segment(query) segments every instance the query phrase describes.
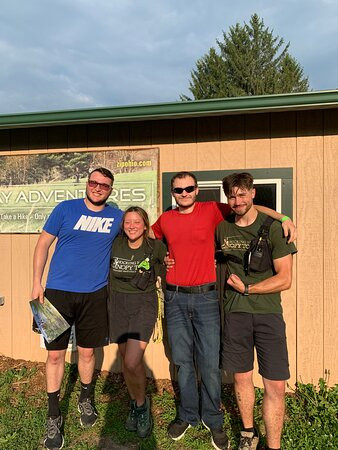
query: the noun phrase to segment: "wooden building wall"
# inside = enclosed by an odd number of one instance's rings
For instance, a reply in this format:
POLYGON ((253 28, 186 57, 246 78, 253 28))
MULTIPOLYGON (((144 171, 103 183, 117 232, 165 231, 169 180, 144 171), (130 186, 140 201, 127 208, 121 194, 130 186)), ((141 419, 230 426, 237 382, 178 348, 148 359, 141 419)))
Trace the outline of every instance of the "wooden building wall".
MULTIPOLYGON (((294 260, 293 284, 291 289, 282 295, 287 329, 291 375, 290 385, 297 380, 315 383, 329 372, 329 384, 337 382, 336 334, 337 312, 335 295, 337 291, 337 209, 338 109, 292 112, 226 116, 192 119, 166 120, 113 124, 62 126, 0 131, 0 153, 53 151, 81 149, 88 151, 104 148, 129 149, 155 146, 160 149, 160 172, 187 170, 193 171, 204 170, 270 168, 293 167, 293 218, 299 228, 298 253, 294 260)), ((39 337, 31 331, 31 318, 28 302, 31 288, 33 252, 38 235, 0 234, 0 295, 5 296, 5 305, 0 307, 0 353, 15 358, 44 361, 46 352, 39 348, 39 337)), ((168 349, 159 344, 150 344, 146 353, 146 360, 150 374, 157 378, 169 378, 168 349)), ((116 348, 112 345, 98 355, 101 369, 117 371, 121 368, 116 348)), ((256 373, 255 378, 256 384, 261 385, 256 373)))

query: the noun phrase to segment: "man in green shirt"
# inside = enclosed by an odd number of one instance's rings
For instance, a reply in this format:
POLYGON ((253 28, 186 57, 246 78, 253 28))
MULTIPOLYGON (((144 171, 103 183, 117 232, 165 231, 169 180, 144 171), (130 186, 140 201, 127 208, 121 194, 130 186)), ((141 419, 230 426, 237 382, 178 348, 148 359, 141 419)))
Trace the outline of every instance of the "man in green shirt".
POLYGON ((263 378, 264 388, 263 415, 266 431, 267 449, 279 449, 284 415, 285 380, 289 379, 288 358, 284 323, 282 312, 280 292, 290 288, 292 277, 292 254, 296 252, 295 246, 287 242, 279 222, 273 221, 269 228, 268 239, 273 263, 264 272, 247 269, 245 262, 251 241, 258 236, 260 228, 267 216, 257 211, 253 203, 255 192, 253 185, 253 177, 248 173, 235 173, 223 178, 223 187, 229 205, 234 213, 218 225, 216 233, 218 241, 227 260, 228 275, 224 301, 225 313, 225 322, 223 340, 222 366, 226 370, 234 373, 234 385, 237 401, 243 424, 240 439, 239 449, 255 450, 258 444, 258 434, 254 428, 253 415, 255 396, 252 377, 254 356, 254 347, 256 347, 260 374, 263 378))

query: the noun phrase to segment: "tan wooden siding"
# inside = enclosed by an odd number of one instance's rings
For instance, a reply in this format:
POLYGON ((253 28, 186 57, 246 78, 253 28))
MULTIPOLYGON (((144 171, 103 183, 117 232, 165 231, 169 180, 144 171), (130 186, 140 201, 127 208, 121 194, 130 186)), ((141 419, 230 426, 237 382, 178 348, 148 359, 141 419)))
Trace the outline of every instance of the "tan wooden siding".
POLYGON ((297 371, 300 378, 315 383, 323 374, 323 332, 324 328, 323 317, 323 187, 323 115, 318 111, 298 113, 297 142, 297 223, 302 227, 298 242, 299 252, 297 259, 297 342, 298 358, 297 371))
POLYGON ((338 109, 325 114, 324 119, 324 157, 323 168, 324 190, 323 194, 324 226, 324 230, 323 257, 324 261, 323 280, 324 289, 323 296, 324 314, 323 319, 324 327, 323 331, 324 337, 323 347, 324 351, 323 363, 323 367, 331 383, 337 382, 338 366, 337 350, 338 346, 338 335, 337 331, 338 317, 337 299, 336 299, 338 288, 338 226, 338 178, 337 174, 338 170, 338 137, 337 133, 338 115, 338 109))
MULTIPOLYGON (((293 199, 294 211, 297 200, 296 177, 297 146, 296 131, 296 113, 290 113, 286 123, 282 113, 272 114, 271 121, 271 167, 293 167, 293 183, 294 187, 293 192, 293 199)), ((297 309, 296 295, 297 289, 297 255, 293 257, 293 277, 292 286, 290 290, 284 292, 282 296, 282 303, 287 330, 290 371, 291 378, 288 382, 292 385, 295 383, 297 374, 297 323, 296 319, 297 309)), ((292 218, 297 225, 295 213, 292 218)))
POLYGON ((246 144, 245 137, 245 116, 229 116, 229 117, 220 117, 220 126, 221 154, 220 169, 226 168, 231 169, 246 168, 245 160, 246 158, 245 149, 246 144))
MULTIPOLYGON (((12 320, 13 316, 12 311, 13 302, 12 291, 12 236, 4 234, 5 235, 0 235, 0 253, 1 257, 0 262, 0 295, 5 298, 5 302, 3 306, 0 306, 0 353, 8 356, 12 356, 13 352, 12 344, 13 340, 12 331, 12 320)), ((28 355, 29 351, 26 358, 29 359, 28 355)))
POLYGON ((201 118, 196 120, 197 144, 197 170, 219 170, 221 160, 220 126, 220 122, 219 118, 209 118, 203 119, 201 118))
MULTIPOLYGON (((65 126, 6 131, 0 131, 0 150, 4 153, 72 150, 125 149, 148 147, 158 147, 160 151, 159 176, 164 172, 184 170, 200 170, 243 169, 293 167, 293 217, 299 229, 298 254, 294 259, 293 287, 283 294, 283 306, 287 329, 292 385, 298 378, 305 382, 315 382, 330 370, 330 384, 337 382, 338 366, 335 358, 337 313, 335 294, 337 290, 337 200, 338 110, 315 111, 227 116, 193 119, 138 122, 133 123, 65 126)), ((32 273, 32 256, 38 235, 0 235, 0 295, 6 296, 5 305, 0 308, 0 352, 9 356, 34 360, 45 360, 45 351, 39 348, 39 337, 31 332, 31 317, 27 302, 30 294, 32 273)), ((161 344, 149 344, 146 353, 147 373, 157 378, 168 378, 173 371, 169 364, 170 350, 161 344)), ((106 370, 121 371, 121 363, 115 344, 97 352, 98 366, 106 370)), ((255 383, 261 385, 260 377, 255 372, 255 383)), ((160 196, 163 191, 160 182, 160 196)))

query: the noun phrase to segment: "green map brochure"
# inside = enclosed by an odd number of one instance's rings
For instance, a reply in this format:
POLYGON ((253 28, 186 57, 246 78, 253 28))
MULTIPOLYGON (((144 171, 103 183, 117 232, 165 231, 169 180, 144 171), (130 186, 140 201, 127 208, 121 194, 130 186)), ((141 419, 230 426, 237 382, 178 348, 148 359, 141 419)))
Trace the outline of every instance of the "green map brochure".
POLYGON ((30 304, 35 321, 41 333, 48 343, 52 342, 55 339, 59 336, 71 326, 68 323, 62 316, 58 311, 49 301, 45 296, 43 305, 40 303, 38 299, 30 300, 30 304))

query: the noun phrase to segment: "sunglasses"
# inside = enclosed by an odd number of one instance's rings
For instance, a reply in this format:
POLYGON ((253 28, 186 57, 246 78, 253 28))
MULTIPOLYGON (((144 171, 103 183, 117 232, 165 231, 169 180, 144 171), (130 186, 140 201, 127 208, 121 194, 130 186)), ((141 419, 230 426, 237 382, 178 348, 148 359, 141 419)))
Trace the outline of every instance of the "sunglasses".
POLYGON ((179 187, 172 188, 172 192, 176 194, 182 194, 184 190, 187 193, 191 193, 195 190, 197 186, 192 185, 183 188, 179 187))
POLYGON ((105 183, 99 183, 93 180, 88 180, 88 183, 89 187, 94 189, 95 188, 99 187, 103 190, 106 191, 110 190, 112 186, 105 183))

